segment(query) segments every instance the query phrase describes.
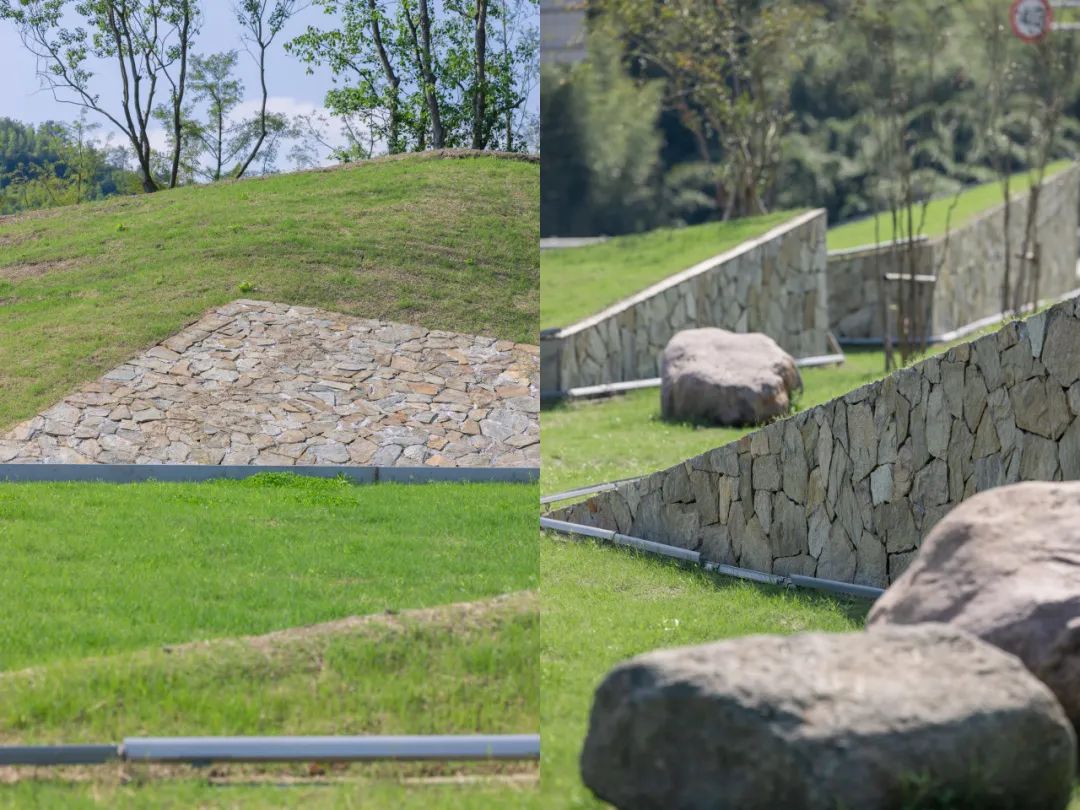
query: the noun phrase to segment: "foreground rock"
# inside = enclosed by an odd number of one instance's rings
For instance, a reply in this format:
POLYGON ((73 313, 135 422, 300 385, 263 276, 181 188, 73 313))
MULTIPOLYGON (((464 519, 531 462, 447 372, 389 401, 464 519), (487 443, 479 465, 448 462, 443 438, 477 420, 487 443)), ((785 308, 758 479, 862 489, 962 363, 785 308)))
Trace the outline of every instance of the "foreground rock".
POLYGON ((781 349, 775 341, 763 334, 738 334, 715 328, 680 331, 668 344, 663 353, 661 371, 662 381, 661 400, 663 418, 724 426, 758 425, 790 412, 790 394, 803 385, 793 358, 781 349))
POLYGON ((933 785, 934 794, 972 797, 972 807, 1057 810, 1069 804, 1076 756, 1076 742, 1063 710, 1051 694, 1017 659, 957 629, 937 624, 842 635, 812 634, 790 637, 749 637, 698 647, 654 652, 626 662, 611 672, 597 690, 581 762, 583 780, 599 797, 624 810, 838 810, 900 810, 911 798, 912 784, 933 785))
POLYGON ((959 505, 930 532, 914 562, 873 607, 867 622, 870 626, 927 622, 950 622, 1019 657, 1058 697, 1075 727, 1080 729, 1080 483, 1024 483, 983 493, 959 505))

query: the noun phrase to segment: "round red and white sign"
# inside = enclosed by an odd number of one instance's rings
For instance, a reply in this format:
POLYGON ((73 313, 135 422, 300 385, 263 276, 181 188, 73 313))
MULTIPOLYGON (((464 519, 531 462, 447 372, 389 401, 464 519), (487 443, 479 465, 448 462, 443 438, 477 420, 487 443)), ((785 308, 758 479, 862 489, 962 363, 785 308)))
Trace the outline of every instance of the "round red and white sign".
POLYGON ((1042 39, 1051 31, 1053 19, 1053 11, 1049 0, 1014 0, 1010 13, 1010 17, 1013 30, 1016 36, 1025 42, 1033 43, 1042 39))

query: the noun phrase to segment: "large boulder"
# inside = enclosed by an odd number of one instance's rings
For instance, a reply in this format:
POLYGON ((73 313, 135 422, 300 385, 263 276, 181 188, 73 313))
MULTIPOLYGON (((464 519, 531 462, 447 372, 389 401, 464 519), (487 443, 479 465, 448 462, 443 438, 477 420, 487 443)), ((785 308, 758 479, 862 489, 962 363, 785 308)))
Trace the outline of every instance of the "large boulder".
POLYGON ((911 565, 875 604, 868 617, 868 626, 905 625, 923 622, 949 622, 1015 655, 1056 694, 1075 727, 1080 730, 1080 483, 1030 483, 992 489, 961 503, 932 529, 911 565))
POLYGON ((803 386, 793 358, 768 336, 756 333, 740 334, 716 328, 704 328, 679 332, 668 343, 662 357, 661 411, 664 418, 705 424, 731 426, 758 425, 789 413, 791 393, 803 386))
POLYGON ((598 797, 624 810, 801 810, 895 810, 916 806, 920 789, 935 797, 950 795, 970 801, 962 807, 1058 810, 1069 805, 1077 747, 1071 726, 1053 695, 1014 657, 953 627, 921 625, 860 633, 746 637, 698 647, 657 651, 616 666, 597 689, 581 761, 582 778, 598 797))

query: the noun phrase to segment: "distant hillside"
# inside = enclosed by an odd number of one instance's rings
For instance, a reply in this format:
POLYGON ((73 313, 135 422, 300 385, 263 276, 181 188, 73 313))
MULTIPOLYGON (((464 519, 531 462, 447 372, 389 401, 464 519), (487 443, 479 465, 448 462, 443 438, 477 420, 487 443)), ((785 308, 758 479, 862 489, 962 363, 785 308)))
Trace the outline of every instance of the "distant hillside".
POLYGON ((335 168, 180 189, 0 218, 0 427, 27 417, 136 352, 168 336, 211 307, 242 297, 316 306, 345 313, 536 343, 539 306, 539 164, 533 161, 449 153, 426 153, 335 168))

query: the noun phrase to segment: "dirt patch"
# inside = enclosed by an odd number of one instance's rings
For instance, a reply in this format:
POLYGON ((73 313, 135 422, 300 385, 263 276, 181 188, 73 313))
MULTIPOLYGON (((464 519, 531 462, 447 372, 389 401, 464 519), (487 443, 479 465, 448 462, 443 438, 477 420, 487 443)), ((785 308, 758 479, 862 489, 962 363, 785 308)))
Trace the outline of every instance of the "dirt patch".
POLYGON ((24 262, 8 266, 0 267, 0 280, 11 281, 15 282, 43 276, 49 273, 75 269, 79 263, 74 259, 66 259, 37 262, 24 262))
POLYGON ((33 231, 28 233, 12 234, 0 234, 0 248, 7 248, 16 246, 37 239, 40 235, 40 231, 33 231))
POLYGON ((127 785, 149 786, 156 781, 197 779, 213 786, 258 786, 303 787, 370 784, 374 782, 396 782, 409 787, 466 786, 506 786, 534 789, 540 778, 536 762, 416 763, 318 763, 260 764, 219 764, 206 768, 177 764, 115 762, 97 766, 0 767, 0 786, 29 781, 43 781, 75 784, 91 784, 114 788, 127 785))

